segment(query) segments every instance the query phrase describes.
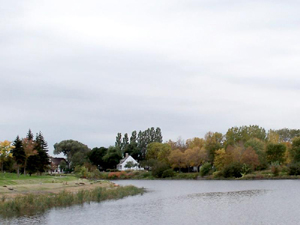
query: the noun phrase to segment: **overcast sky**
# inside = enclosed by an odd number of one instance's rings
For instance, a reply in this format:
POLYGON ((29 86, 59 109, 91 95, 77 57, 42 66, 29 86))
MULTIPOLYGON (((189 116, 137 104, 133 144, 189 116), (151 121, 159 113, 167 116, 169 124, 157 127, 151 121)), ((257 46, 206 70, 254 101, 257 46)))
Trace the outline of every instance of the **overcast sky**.
POLYGON ((12 1, 0 0, 0 91, 1 99, 0 122, 0 142, 6 139, 13 141, 17 135, 24 137, 30 127, 34 133, 42 131, 49 146, 49 154, 53 152, 53 144, 68 139, 74 139, 86 144, 91 148, 96 147, 114 145, 116 134, 142 130, 152 127, 160 127, 165 141, 169 139, 202 137, 209 131, 226 133, 227 129, 234 126, 250 125, 258 124, 266 129, 293 128, 300 129, 300 13, 300 2, 295 0, 181 0, 120 0, 87 0, 83 1, 69 0, 18 0, 12 1))

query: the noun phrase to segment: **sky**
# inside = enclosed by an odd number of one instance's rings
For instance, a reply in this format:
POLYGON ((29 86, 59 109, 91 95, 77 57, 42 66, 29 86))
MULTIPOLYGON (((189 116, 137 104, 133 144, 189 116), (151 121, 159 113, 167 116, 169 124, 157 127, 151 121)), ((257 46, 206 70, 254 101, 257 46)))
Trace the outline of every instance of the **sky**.
POLYGON ((295 0, 150 0, 104 0, 51 0, 18 0, 10 1, 0 0, 0 93, 1 99, 0 122, 0 141, 7 140, 13 141, 17 135, 24 138, 29 128, 35 133, 41 131, 49 146, 49 153, 52 154, 54 144, 63 140, 71 139, 80 141, 91 148, 96 147, 114 145, 117 132, 130 133, 135 130, 145 130, 150 127, 161 127, 164 141, 197 137, 203 137, 209 131, 226 133, 229 127, 248 125, 259 125, 267 130, 284 128, 299 129, 300 95, 300 2, 295 0))

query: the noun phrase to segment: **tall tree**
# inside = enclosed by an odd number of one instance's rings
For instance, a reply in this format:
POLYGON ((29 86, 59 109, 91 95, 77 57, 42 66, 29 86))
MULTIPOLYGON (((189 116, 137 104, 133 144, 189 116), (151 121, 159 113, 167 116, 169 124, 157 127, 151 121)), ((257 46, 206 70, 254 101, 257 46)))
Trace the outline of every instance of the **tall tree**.
POLYGON ((293 159, 293 162, 300 162, 300 137, 297 137, 293 138, 292 142, 291 155, 293 159))
POLYGON ((172 150, 168 158, 172 168, 179 168, 180 172, 182 168, 186 168, 186 162, 184 154, 181 150, 177 149, 178 150, 172 150))
POLYGON ((24 138, 23 140, 22 138, 22 143, 24 150, 25 154, 24 167, 24 175, 26 175, 26 170, 28 162, 29 157, 30 157, 37 154, 37 151, 34 149, 35 145, 34 141, 26 138, 24 138))
POLYGON ((153 127, 151 127, 149 133, 149 141, 150 143, 155 142, 156 136, 155 128, 153 127))
POLYGON ((50 163, 48 153, 47 155, 48 150, 48 146, 41 132, 40 132, 36 135, 35 146, 34 148, 37 152, 37 161, 36 163, 37 169, 40 173, 45 172, 45 170, 49 167, 50 163))
POLYGON ((3 174, 3 165, 6 160, 8 160, 8 158, 12 158, 13 157, 11 151, 14 147, 15 146, 11 145, 11 142, 7 140, 6 140, 2 142, 0 142, 0 163, 2 172, 3 174))
POLYGON ((108 149, 104 147, 96 148, 98 147, 94 148, 88 153, 88 157, 92 164, 96 166, 99 170, 100 168, 104 170, 107 168, 106 164, 103 159, 103 158, 107 153, 108 149))
POLYGON ((125 150, 129 144, 129 140, 127 132, 126 134, 125 132, 121 146, 121 150, 124 156, 124 154, 125 150))
POLYGON ((158 126, 155 131, 155 138, 154 142, 162 143, 163 141, 162 133, 160 128, 158 126))
POLYGON ((20 166, 23 165, 24 165, 26 155, 25 154, 24 148, 21 140, 18 135, 13 143, 14 149, 12 151, 13 157, 16 163, 17 167, 17 173, 19 177, 20 166))
POLYGON ((104 162, 106 163, 107 167, 111 169, 115 169, 117 164, 119 163, 122 157, 122 153, 121 152, 118 148, 111 146, 110 146, 106 154, 103 158, 104 162))
POLYGON ((205 136, 205 149, 207 150, 208 154, 208 159, 212 164, 214 161, 215 151, 222 148, 223 146, 223 137, 222 133, 214 132, 208 132, 205 136))
POLYGON ((68 163, 72 164, 72 159, 73 155, 77 152, 81 152, 86 153, 90 151, 90 150, 87 145, 85 145, 82 143, 78 141, 72 140, 64 140, 60 142, 55 144, 54 145, 54 154, 58 154, 63 153, 67 158, 68 163))
POLYGON ((267 154, 267 159, 269 163, 275 162, 282 163, 284 162, 284 158, 286 149, 286 147, 285 145, 281 143, 277 144, 273 144, 271 143, 267 145, 266 156, 267 154))
POLYGON ((267 137, 265 129, 256 125, 251 125, 249 126, 233 127, 227 130, 226 136, 225 147, 232 145, 232 146, 240 142, 246 143, 245 142, 248 140, 252 138, 255 138, 265 141, 267 137))
POLYGON ((33 141, 34 136, 32 132, 31 133, 31 129, 29 129, 29 130, 26 137, 27 139, 33 141))
POLYGON ((115 147, 119 148, 121 151, 122 145, 122 134, 120 133, 118 133, 116 137, 115 147))

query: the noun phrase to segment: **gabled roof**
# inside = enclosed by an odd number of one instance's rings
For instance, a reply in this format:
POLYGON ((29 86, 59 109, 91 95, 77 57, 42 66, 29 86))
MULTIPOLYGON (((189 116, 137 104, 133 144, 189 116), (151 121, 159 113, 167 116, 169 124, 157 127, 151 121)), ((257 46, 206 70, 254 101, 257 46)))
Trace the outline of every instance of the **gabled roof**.
POLYGON ((133 157, 129 155, 126 155, 126 157, 120 160, 119 164, 118 165, 122 164, 130 157, 135 161, 136 161, 137 164, 137 162, 133 157))
POLYGON ((56 165, 60 165, 61 161, 65 161, 67 163, 66 159, 62 158, 58 158, 50 157, 51 162, 56 165))

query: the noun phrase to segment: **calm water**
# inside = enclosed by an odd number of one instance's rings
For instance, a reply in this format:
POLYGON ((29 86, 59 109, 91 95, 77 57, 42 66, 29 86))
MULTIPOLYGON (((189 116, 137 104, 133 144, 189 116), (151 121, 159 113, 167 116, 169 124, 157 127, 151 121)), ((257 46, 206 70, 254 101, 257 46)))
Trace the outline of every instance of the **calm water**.
POLYGON ((300 181, 296 180, 243 181, 137 181, 128 180, 115 182, 123 185, 132 184, 139 187, 147 187, 148 193, 141 195, 114 201, 109 201, 101 203, 94 203, 62 209, 53 209, 42 215, 26 218, 11 219, 10 221, 2 221, 0 224, 74 224, 79 225, 86 224, 129 225, 136 224, 151 225, 160 224, 167 225, 224 224, 237 225, 241 224, 254 225, 258 225, 262 224, 269 225, 275 224, 290 225, 300 224, 300 181))

